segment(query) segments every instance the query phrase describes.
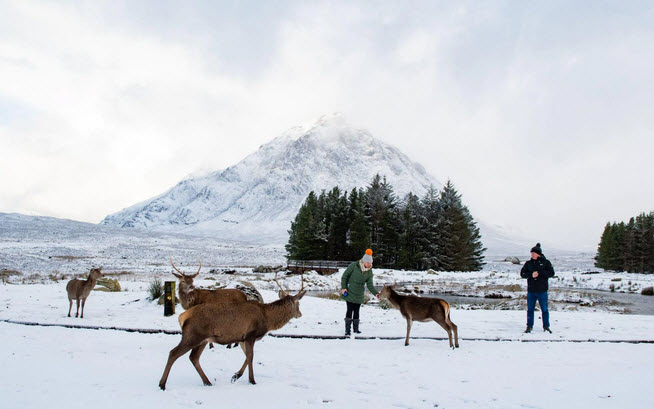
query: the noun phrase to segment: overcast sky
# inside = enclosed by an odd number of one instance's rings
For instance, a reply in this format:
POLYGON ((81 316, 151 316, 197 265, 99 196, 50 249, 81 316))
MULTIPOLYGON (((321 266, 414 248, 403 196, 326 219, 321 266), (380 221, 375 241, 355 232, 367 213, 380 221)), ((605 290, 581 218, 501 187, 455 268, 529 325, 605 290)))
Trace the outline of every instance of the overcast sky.
POLYGON ((341 111, 350 122, 403 151, 441 181, 452 180, 476 219, 507 227, 549 247, 595 249, 606 221, 621 221, 654 208, 654 2, 549 1, 478 2, 428 1, 423 2, 145 1, 36 2, 0 0, 0 211, 52 216, 97 223, 107 215, 163 192, 191 173, 228 167, 292 126, 309 125, 323 115, 341 111))

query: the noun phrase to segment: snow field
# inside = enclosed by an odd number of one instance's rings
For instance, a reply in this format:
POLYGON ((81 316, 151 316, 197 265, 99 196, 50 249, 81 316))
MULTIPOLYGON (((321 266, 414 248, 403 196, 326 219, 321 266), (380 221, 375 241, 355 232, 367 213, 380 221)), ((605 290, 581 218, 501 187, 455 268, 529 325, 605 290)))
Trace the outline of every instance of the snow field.
POLYGON ((654 346, 650 344, 535 343, 473 341, 452 352, 440 341, 414 339, 408 348, 398 341, 372 340, 321 340, 265 338, 255 345, 255 385, 248 384, 246 375, 232 385, 229 380, 243 362, 244 356, 240 349, 228 350, 220 346, 203 354, 201 364, 214 385, 206 388, 185 354, 173 366, 166 391, 159 390, 158 383, 170 349, 179 342, 179 335, 151 335, 114 331, 32 327, 0 323, 0 344, 12 347, 0 356, 3 406, 9 408, 31 408, 54 407, 135 408, 152 407, 175 408, 203 407, 258 408, 356 407, 361 408, 397 407, 406 408, 519 408, 523 407, 560 408, 642 408, 650 406, 648 374, 654 362, 654 346))

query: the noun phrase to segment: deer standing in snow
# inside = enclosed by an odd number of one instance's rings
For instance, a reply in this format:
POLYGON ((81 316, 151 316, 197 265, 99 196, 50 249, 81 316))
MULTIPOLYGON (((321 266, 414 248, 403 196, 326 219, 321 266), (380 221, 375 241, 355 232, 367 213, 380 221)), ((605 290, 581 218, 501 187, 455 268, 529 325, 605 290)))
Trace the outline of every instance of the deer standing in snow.
POLYGON ((74 298, 76 301, 77 309, 75 317, 79 317, 80 298, 82 303, 82 312, 80 318, 83 318, 84 308, 86 300, 92 290, 95 286, 98 279, 103 277, 101 267, 91 269, 87 280, 72 279, 67 284, 66 288, 69 301, 69 309, 68 316, 69 318, 72 307, 72 302, 74 298))
POLYGON ((450 319, 450 305, 445 300, 434 298, 419 297, 412 295, 401 295, 394 291, 396 284, 392 286, 385 285, 380 293, 380 298, 388 300, 394 307, 399 309, 402 315, 407 321, 407 331, 406 335, 405 346, 409 346, 409 337, 412 324, 413 321, 425 322, 434 321, 440 325, 448 333, 450 348, 454 349, 459 347, 458 338, 458 328, 450 319), (452 338, 452 332, 454 335, 454 345, 452 338))
POLYGON ((249 380, 250 384, 256 384, 253 374, 253 349, 255 342, 263 337, 270 331, 281 328, 293 318, 300 318, 302 315, 299 308, 299 302, 306 292, 302 287, 296 295, 286 295, 282 298, 274 302, 266 304, 250 301, 235 304, 217 303, 207 303, 194 306, 180 315, 179 319, 182 330, 182 339, 178 345, 170 351, 167 363, 159 383, 159 387, 164 390, 172 366, 177 359, 190 351, 190 359, 205 385, 212 385, 200 366, 199 359, 208 342, 223 344, 239 343, 245 354, 245 360, 241 368, 232 376, 232 382, 238 380, 243 374, 247 366, 249 371, 249 380))
POLYGON ((171 273, 179 279, 179 299, 182 307, 186 310, 196 305, 207 303, 235 303, 247 301, 247 297, 242 291, 235 289, 217 289, 211 290, 194 288, 193 280, 200 272, 202 265, 201 260, 199 270, 194 274, 187 275, 179 270, 174 264, 171 255, 170 260, 172 267, 180 274, 171 273))

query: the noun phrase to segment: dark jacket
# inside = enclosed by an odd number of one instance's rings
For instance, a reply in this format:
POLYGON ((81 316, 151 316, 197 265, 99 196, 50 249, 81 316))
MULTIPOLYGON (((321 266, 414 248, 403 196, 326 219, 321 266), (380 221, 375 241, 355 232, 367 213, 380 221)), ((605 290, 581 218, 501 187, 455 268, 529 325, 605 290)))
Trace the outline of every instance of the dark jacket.
POLYGON ((373 273, 371 269, 362 273, 361 261, 357 261, 350 264, 344 272, 341 281, 341 289, 347 289, 347 295, 343 298, 349 302, 360 304, 364 304, 364 295, 365 289, 364 285, 366 285, 371 293, 375 295, 378 293, 373 285, 373 273))
POLYGON ((545 256, 540 256, 537 260, 529 259, 522 268, 520 273, 521 277, 527 279, 528 285, 528 292, 543 292, 548 291, 548 279, 554 276, 555 274, 553 267, 550 261, 545 258, 545 256), (537 278, 532 278, 532 273, 536 271, 540 274, 537 278))

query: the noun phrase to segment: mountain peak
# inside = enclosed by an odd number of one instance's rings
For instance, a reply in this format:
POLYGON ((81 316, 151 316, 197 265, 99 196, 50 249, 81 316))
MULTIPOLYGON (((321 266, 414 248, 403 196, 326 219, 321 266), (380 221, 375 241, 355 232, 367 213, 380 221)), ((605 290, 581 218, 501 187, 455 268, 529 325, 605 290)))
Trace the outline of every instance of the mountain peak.
POLYGON ((421 197, 430 185, 440 188, 441 184, 397 149, 373 137, 368 131, 351 127, 340 112, 323 116, 307 130, 297 127, 289 129, 235 165, 202 178, 193 178, 182 181, 162 195, 106 217, 101 224, 205 234, 262 243, 282 243, 286 241, 288 228, 310 191, 320 192, 337 186, 346 191, 367 186, 376 173, 386 176, 400 198, 410 191, 421 197))

